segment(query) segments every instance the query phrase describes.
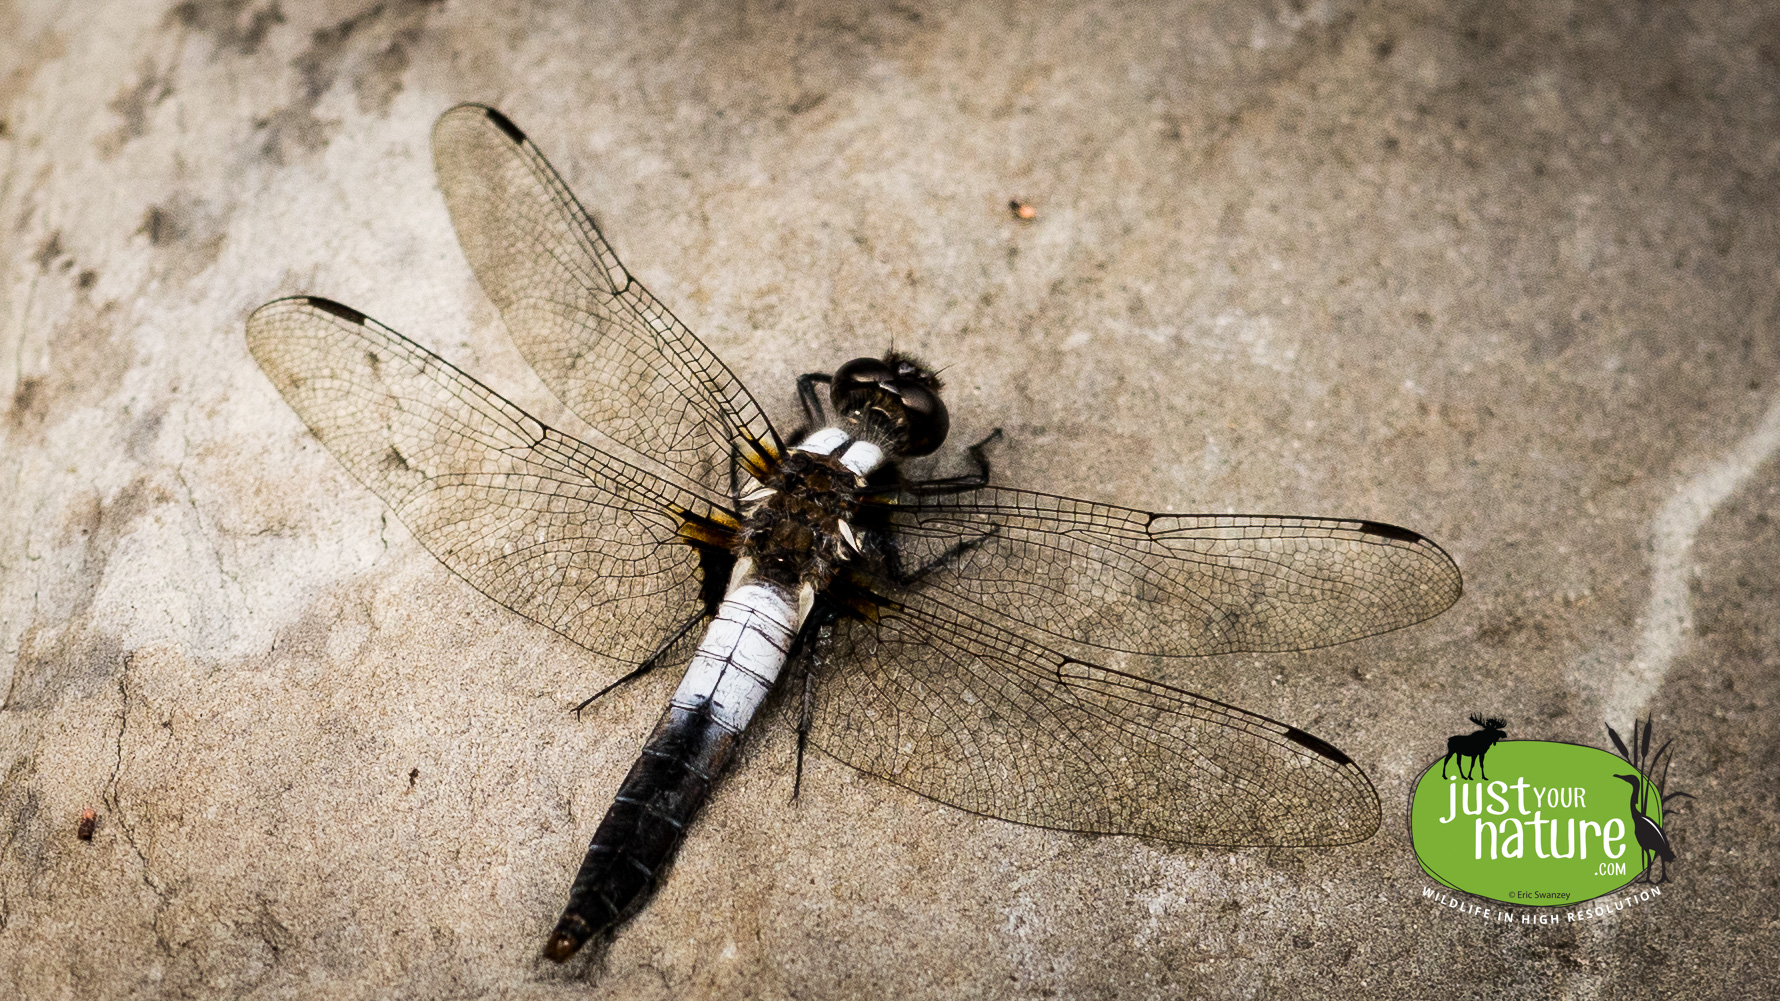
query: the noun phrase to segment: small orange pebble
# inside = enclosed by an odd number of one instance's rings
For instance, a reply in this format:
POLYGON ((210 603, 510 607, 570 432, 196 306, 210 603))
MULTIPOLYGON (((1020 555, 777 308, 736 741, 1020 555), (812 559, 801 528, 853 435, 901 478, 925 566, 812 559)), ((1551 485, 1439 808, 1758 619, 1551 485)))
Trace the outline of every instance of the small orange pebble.
POLYGON ((1030 204, 1017 199, 1009 200, 1008 207, 1014 216, 1023 220, 1033 220, 1037 214, 1036 208, 1030 204))
POLYGON ((82 811, 77 828, 77 837, 84 841, 92 841, 96 825, 96 815, 93 809, 89 808, 82 811))

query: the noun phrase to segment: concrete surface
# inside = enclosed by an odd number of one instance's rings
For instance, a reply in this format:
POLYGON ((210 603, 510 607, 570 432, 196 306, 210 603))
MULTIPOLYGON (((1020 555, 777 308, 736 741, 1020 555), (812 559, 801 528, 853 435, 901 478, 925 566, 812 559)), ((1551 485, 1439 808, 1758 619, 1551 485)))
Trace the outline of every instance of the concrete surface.
POLYGON ((1773 412, 1780 392, 1780 10, 1757 2, 1045 4, 515 4, 196 1, 178 4, 0 4, 0 434, 0 994, 29 998, 538 997, 1745 997, 1768 991, 1776 958, 1780 519, 1773 412), (1004 426, 1003 481, 1164 509, 1341 513, 1407 524, 1444 543, 1467 573, 1467 597, 1431 624, 1327 652, 1177 665, 1163 676, 1328 735, 1369 769, 1385 803, 1386 826, 1369 844, 1332 851, 1196 851, 1030 830, 961 814, 814 758, 800 803, 789 803, 793 740, 770 720, 696 826, 663 893, 600 954, 558 970, 537 958, 583 844, 674 680, 649 679, 576 720, 565 710, 604 682, 574 646, 490 603, 448 574, 310 438, 246 354, 241 328, 254 305, 299 290, 336 297, 419 339, 546 416, 550 410, 466 269, 433 182, 427 131, 438 112, 466 98, 495 103, 537 138, 639 275, 730 363, 777 416, 793 408, 792 374, 897 343, 947 367, 958 442, 1004 426), (1479 927, 1426 903, 1402 824, 1409 782, 1477 710, 1507 716, 1512 735, 1590 742, 1647 710, 1678 747, 1670 785, 1698 795, 1670 824, 1681 855, 1661 900, 1588 925, 1479 927), (84 808, 100 818, 91 843, 74 837, 84 808))

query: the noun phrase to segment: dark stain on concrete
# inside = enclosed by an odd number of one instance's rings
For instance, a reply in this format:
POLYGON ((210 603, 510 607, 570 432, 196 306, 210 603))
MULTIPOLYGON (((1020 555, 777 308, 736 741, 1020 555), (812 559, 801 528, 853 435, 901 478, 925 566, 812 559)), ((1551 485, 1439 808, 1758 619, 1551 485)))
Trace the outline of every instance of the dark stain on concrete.
POLYGON ((62 243, 62 234, 60 230, 55 230, 41 242, 31 258, 42 271, 48 272, 53 269, 66 271, 74 265, 73 257, 62 243))
POLYGON ((8 424, 15 428, 22 427, 35 408, 43 386, 43 379, 35 377, 20 379, 8 408, 8 424))
POLYGON ((411 53, 420 41, 426 21, 443 0, 401 0, 388 5, 384 27, 387 35, 378 39, 366 64, 355 76, 353 84, 362 111, 385 115, 394 99, 402 90, 404 77, 411 61, 411 53))
POLYGON ((187 0, 171 8, 164 22, 209 36, 219 50, 246 56, 256 54, 272 27, 285 22, 285 16, 276 2, 258 8, 251 0, 187 0))
POLYGON ((149 208, 135 233, 147 237, 152 246, 160 246, 174 241, 184 234, 183 222, 169 209, 156 205, 149 208))
POLYGON ((203 201, 183 192, 163 202, 148 207, 134 233, 147 239, 151 246, 169 252, 156 262, 170 281, 185 281, 209 267, 220 255, 226 236, 223 220, 203 201))
POLYGON ((155 464, 154 446, 159 439, 171 402, 168 398, 163 397, 148 412, 132 416, 123 430, 126 453, 146 467, 155 464))
MULTIPOLYGON (((13 392, 6 416, 7 436, 14 444, 29 440, 72 410, 104 402, 116 389, 135 359, 134 345, 114 335, 119 312, 116 302, 94 303, 81 296, 49 337, 49 370, 22 378, 13 392)), ((69 271, 75 262, 70 258, 54 265, 55 270, 69 271)))
POLYGON ((863 82, 873 65, 887 60, 916 66, 929 57, 944 32, 948 16, 930 3, 885 4, 838 2, 807 9, 789 6, 704 8, 688 6, 663 15, 641 46, 642 58, 662 67, 675 65, 674 52, 690 44, 705 54, 704 72, 694 75, 644 73, 642 80, 647 98, 715 109, 716 113, 698 123, 702 141, 714 139, 727 144, 768 124, 774 129, 819 128, 834 115, 845 113, 832 98, 850 93, 863 82))
POLYGON ((311 109, 333 85, 346 54, 348 41, 369 22, 374 22, 381 13, 383 6, 377 5, 362 13, 328 27, 315 30, 311 33, 308 47, 293 60, 292 67, 298 72, 301 82, 299 101, 311 109))
POLYGON ((101 136, 95 143, 102 159, 110 159, 118 154, 129 141, 147 133, 149 114, 173 93, 171 79, 158 73, 151 62, 145 62, 139 72, 141 77, 135 83, 122 88, 107 106, 122 119, 118 128, 101 136))
POLYGON ((334 129, 334 125, 323 122, 314 116, 311 105, 305 107, 300 105, 281 108, 255 121, 255 129, 261 136, 261 154, 275 165, 283 166, 304 154, 314 153, 325 147, 334 129))
POLYGON ((56 421, 60 413, 103 401, 114 391, 134 360, 133 346, 120 346, 114 330, 119 311, 115 301, 95 302, 87 293, 97 284, 97 271, 86 267, 75 273, 78 261, 57 229, 44 238, 30 257, 48 281, 68 281, 76 293, 71 308, 58 319, 48 338, 49 371, 24 374, 7 402, 4 426, 11 441, 20 443, 56 421))
POLYGON ((159 506, 175 501, 174 495, 139 476, 107 500, 94 495, 87 504, 76 506, 62 527, 63 542, 80 548, 79 564, 70 570, 53 607, 39 607, 36 619, 22 632, 13 678, 2 708, 10 712, 46 711, 64 700, 94 698, 111 687, 127 653, 114 635, 91 624, 90 611, 116 546, 130 531, 135 521, 159 506))
MULTIPOLYGON (((0 838, 0 858, 13 872, 25 874, 28 892, 35 890, 33 877, 43 872, 47 832, 36 781, 36 756, 27 748, 21 748, 0 781, 0 838)), ((0 934, 7 930, 12 912, 13 880, 0 878, 0 934)))
POLYGON ((369 591, 357 586, 345 586, 338 591, 325 594, 303 612, 297 620, 278 630, 271 645, 272 662, 285 664, 292 663, 312 668, 324 667, 329 661, 327 650, 329 638, 335 628, 351 620, 365 621, 370 600, 369 591))
POLYGON ((311 32, 307 47, 290 62, 300 81, 296 101, 256 121, 256 126, 263 134, 262 149, 266 157, 281 166, 300 154, 313 153, 326 145, 335 125, 318 119, 313 112, 321 100, 345 75, 357 96, 360 110, 384 115, 399 92, 414 49, 421 41, 427 19, 442 0, 397 0, 372 6, 351 17, 311 32))

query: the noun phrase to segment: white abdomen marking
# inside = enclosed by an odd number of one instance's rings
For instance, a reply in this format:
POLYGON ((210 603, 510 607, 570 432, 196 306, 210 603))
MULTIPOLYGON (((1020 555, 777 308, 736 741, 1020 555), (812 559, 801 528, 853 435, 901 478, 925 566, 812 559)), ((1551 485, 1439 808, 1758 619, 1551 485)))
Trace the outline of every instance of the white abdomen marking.
POLYGON ((671 703, 678 707, 695 710, 708 702, 712 719, 738 732, 745 728, 783 668, 796 633, 798 614, 790 595, 781 588, 766 581, 752 580, 732 590, 720 605, 671 703))

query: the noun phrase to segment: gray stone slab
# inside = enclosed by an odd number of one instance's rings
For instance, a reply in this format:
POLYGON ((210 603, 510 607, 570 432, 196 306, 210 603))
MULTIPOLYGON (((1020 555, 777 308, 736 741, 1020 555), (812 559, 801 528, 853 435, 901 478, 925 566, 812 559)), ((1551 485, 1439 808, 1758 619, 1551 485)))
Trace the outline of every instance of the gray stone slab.
POLYGON ((1780 350, 1780 76, 1772 5, 1237 3, 508 5, 197 0, 176 5, 16 3, 0 7, 0 499, 0 990, 17 997, 745 997, 1758 996, 1775 963, 1776 692, 1780 350), (1467 573, 1467 596, 1431 624, 1328 651, 1155 667, 1164 679, 1300 724, 1341 743, 1379 786, 1386 825, 1368 844, 1333 850, 1194 850, 1033 830, 959 813, 815 757, 798 803, 789 800, 794 739, 770 718, 698 822, 661 894, 599 954, 558 969, 537 957, 582 848, 674 679, 632 685, 577 720, 565 710, 606 681, 571 643, 492 604, 445 571, 308 435, 245 351, 243 321, 264 300, 307 291, 346 301, 428 345, 550 420, 561 416, 512 348, 463 261, 432 177, 428 128, 459 100, 495 103, 533 133, 639 276, 788 422, 796 373, 897 344, 946 367, 957 443, 1002 426, 1004 482, 1165 510, 1337 513, 1409 525, 1443 543, 1467 573), (1678 748, 1671 783, 1699 796, 1671 824, 1680 857, 1660 900, 1587 925, 1482 927, 1427 903, 1402 821, 1409 784, 1476 710, 1507 716, 1516 735, 1594 743, 1647 710, 1678 748), (99 818, 90 843, 74 836, 84 808, 99 818))

